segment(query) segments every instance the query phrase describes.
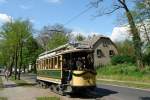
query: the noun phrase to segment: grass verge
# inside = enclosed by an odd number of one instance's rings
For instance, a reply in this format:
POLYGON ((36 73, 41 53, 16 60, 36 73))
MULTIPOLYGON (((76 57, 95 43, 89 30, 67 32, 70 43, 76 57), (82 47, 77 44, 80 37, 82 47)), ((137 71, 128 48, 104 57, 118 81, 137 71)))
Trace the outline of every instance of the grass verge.
MULTIPOLYGON (((3 84, 1 76, 0 78, 0 90, 4 89, 3 88, 3 84)), ((1 100, 1 99, 0 98, 0 100, 1 100)))
POLYGON ((148 89, 146 88, 150 89, 150 66, 146 66, 141 70, 138 69, 136 65, 130 64, 119 64, 115 65, 108 65, 100 67, 97 70, 97 79, 99 80, 98 83, 110 84, 117 85, 132 87, 141 88, 148 89))
POLYGON ((0 97, 0 100, 9 100, 5 97, 0 97))
POLYGON ((20 79, 20 80, 17 79, 16 81, 14 76, 11 76, 10 79, 11 80, 15 82, 17 86, 32 86, 36 84, 28 83, 24 80, 20 79))
POLYGON ((106 80, 101 79, 97 80, 98 85, 99 84, 103 84, 114 85, 124 86, 136 88, 146 89, 150 89, 150 84, 148 84, 142 83, 144 84, 130 81, 124 81, 110 80, 106 80))
POLYGON ((58 97, 37 97, 36 100, 60 100, 60 98, 58 97))

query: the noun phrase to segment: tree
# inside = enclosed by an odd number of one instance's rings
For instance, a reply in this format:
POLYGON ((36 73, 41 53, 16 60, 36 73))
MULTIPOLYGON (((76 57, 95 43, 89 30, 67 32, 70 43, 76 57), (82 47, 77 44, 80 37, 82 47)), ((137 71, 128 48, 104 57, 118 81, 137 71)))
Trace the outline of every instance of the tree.
POLYGON ((68 36, 61 32, 57 32, 53 33, 53 34, 49 40, 48 43, 48 47, 46 47, 50 50, 55 48, 61 45, 63 45, 69 42, 69 36, 68 36))
POLYGON ((131 40, 124 40, 126 41, 117 42, 115 43, 117 47, 117 49, 120 55, 125 55, 133 57, 135 57, 134 51, 135 53, 133 43, 131 40))
POLYGON ((4 54, 8 54, 5 56, 7 60, 5 62, 6 67, 8 67, 11 71, 12 69, 12 68, 15 64, 15 79, 17 79, 17 69, 19 69, 18 75, 18 79, 20 79, 20 75, 22 64, 22 58, 23 60, 22 56, 23 44, 24 40, 28 39, 28 37, 32 36, 32 27, 31 23, 27 20, 22 20, 18 19, 20 20, 15 20, 11 22, 8 22, 3 25, 1 29, 0 35, 3 41, 3 48, 7 50, 2 53, 4 54), (8 52, 6 53, 5 53, 6 51, 8 52))
POLYGON ((80 33, 76 35, 75 38, 76 41, 82 41, 86 38, 81 34, 80 33))
MULTIPOLYGON (((124 9, 125 11, 126 17, 127 17, 130 28, 130 30, 132 37, 134 48, 135 50, 136 60, 138 67, 138 68, 142 69, 144 67, 143 64, 142 50, 141 49, 142 45, 141 40, 139 34, 139 32, 135 24, 135 22, 133 18, 132 14, 128 7, 129 6, 126 2, 126 0, 117 0, 109 4, 112 4, 111 9, 108 10, 108 9, 102 13, 99 14, 99 16, 102 15, 110 14, 118 10, 119 9, 124 9)), ((90 3, 96 7, 100 6, 100 3, 104 1, 105 0, 95 0, 97 1, 93 1, 90 3)))
POLYGON ((54 34, 58 32, 61 33, 63 33, 63 35, 68 37, 69 39, 70 37, 71 30, 67 28, 60 24, 54 24, 56 25, 52 25, 44 26, 40 33, 39 37, 37 37, 37 40, 40 45, 41 45, 44 50, 47 50, 47 46, 49 45, 49 42, 53 35, 54 34))
POLYGON ((30 63, 33 67, 34 69, 33 70, 36 74, 36 65, 35 67, 36 63, 36 60, 39 54, 43 52, 43 50, 41 46, 37 43, 36 39, 35 39, 31 37, 32 38, 28 39, 28 42, 27 40, 23 47, 23 48, 22 52, 23 50, 22 54, 23 58, 22 65, 25 73, 25 70, 30 63))
POLYGON ((150 1, 148 0, 137 0, 136 3, 135 9, 134 7, 132 14, 133 12, 133 17, 135 21, 142 36, 144 36, 145 42, 150 43, 150 39, 149 35, 150 31, 150 1))

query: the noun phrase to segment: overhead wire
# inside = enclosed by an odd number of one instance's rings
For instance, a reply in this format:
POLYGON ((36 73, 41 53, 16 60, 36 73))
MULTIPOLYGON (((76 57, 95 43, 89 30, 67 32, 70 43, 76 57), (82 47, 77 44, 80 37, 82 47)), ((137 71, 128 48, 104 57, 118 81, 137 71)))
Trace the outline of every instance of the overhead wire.
POLYGON ((72 17, 72 18, 65 22, 67 23, 64 23, 64 26, 71 23, 73 21, 88 11, 92 8, 94 7, 92 6, 88 7, 87 9, 85 9, 76 15, 72 17))

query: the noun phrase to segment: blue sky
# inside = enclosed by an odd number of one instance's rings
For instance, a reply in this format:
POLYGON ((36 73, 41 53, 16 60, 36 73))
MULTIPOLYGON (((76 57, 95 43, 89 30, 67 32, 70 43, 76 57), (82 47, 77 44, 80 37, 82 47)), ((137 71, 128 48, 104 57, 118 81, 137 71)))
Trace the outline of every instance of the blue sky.
MULTIPOLYGON (((34 27, 38 30, 39 30, 45 25, 52 25, 56 23, 64 24, 73 17, 75 16, 84 10, 88 8, 88 5, 90 0, 0 0, 0 14, 5 14, 5 15, 13 18, 14 19, 20 18, 27 19, 27 18, 31 20, 33 23, 34 27)), ((80 16, 64 26, 73 29, 73 31, 78 32, 83 32, 84 34, 93 32, 105 35, 111 35, 114 28, 115 26, 116 28, 116 14, 100 17, 93 19, 93 17, 92 16, 96 14, 96 9, 92 8, 85 13, 80 16)), ((110 0, 106 0, 108 1, 105 3, 109 3, 110 0)))

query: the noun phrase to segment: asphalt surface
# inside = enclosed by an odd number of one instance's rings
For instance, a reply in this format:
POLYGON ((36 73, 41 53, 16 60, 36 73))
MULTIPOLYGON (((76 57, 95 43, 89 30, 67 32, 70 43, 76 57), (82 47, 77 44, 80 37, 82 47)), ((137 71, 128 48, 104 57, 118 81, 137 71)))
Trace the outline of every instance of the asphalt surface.
MULTIPOLYGON (((131 88, 126 87, 122 87, 107 85, 101 84, 97 84, 97 88, 93 91, 88 91, 83 93, 82 91, 80 94, 80 92, 77 94, 71 95, 72 98, 82 99, 99 100, 150 100, 150 91, 143 90, 131 88)), ((33 82, 35 82, 35 75, 33 75, 25 76, 24 74, 23 78, 26 80, 33 82)))

